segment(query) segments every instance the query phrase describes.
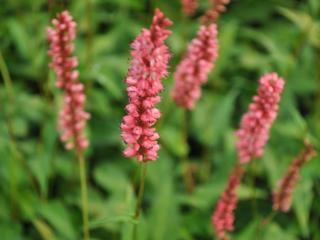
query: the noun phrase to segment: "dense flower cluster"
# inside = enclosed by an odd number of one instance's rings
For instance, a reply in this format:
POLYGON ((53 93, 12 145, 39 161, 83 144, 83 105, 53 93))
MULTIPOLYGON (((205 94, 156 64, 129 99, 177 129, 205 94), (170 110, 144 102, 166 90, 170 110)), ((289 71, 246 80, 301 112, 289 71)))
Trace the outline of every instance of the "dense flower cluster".
POLYGON ((258 95, 253 97, 253 101, 249 107, 249 111, 241 118, 240 129, 236 133, 238 140, 237 142, 238 158, 241 163, 247 163, 253 158, 262 156, 264 151, 264 147, 269 137, 269 131, 277 115, 279 100, 280 102, 280 95, 284 87, 284 80, 279 77, 276 73, 270 73, 261 77, 258 91, 258 95))
POLYGON ((75 69, 78 64, 77 58, 73 56, 74 46, 73 41, 76 35, 76 24, 67 10, 57 14, 57 18, 52 20, 53 28, 47 28, 47 34, 50 45, 48 53, 52 58, 52 61, 49 66, 54 70, 57 76, 56 86, 64 90, 63 103, 63 107, 59 115, 59 121, 58 125, 61 132, 61 140, 66 142, 66 148, 71 149, 75 147, 79 152, 88 147, 88 140, 83 136, 82 131, 84 128, 89 115, 84 109, 85 102, 84 85, 78 81, 79 72, 75 69))
POLYGON ((227 240, 228 238, 225 231, 233 231, 234 227, 233 225, 234 221, 234 211, 237 205, 237 195, 236 190, 240 183, 242 177, 243 171, 242 167, 238 164, 237 164, 231 174, 227 185, 221 197, 218 202, 215 210, 212 216, 212 224, 218 239, 223 240, 227 240))
POLYGON ((159 135, 153 126, 161 115, 159 110, 155 106, 160 100, 158 94, 163 88, 161 79, 167 75, 167 66, 169 61, 170 55, 164 41, 172 32, 165 29, 172 24, 159 9, 156 9, 152 24, 150 30, 144 29, 131 45, 132 49, 131 55, 132 59, 130 68, 126 80, 129 99, 129 103, 126 107, 127 114, 123 119, 121 126, 123 140, 128 146, 123 153, 127 157, 135 157, 140 161, 157 160, 157 151, 161 148, 157 142, 159 135))
POLYGON ((200 98, 201 94, 201 86, 208 81, 208 75, 210 71, 214 65, 213 63, 216 59, 218 55, 217 28, 215 24, 212 24, 208 26, 201 26, 198 32, 197 37, 193 40, 189 46, 186 54, 178 66, 174 75, 175 82, 174 83, 174 87, 171 94, 172 97, 179 106, 189 109, 192 109, 194 106, 196 101, 200 98))
POLYGON ((208 23, 216 22, 222 12, 226 11, 226 5, 231 1, 229 0, 210 0, 211 3, 212 1, 212 8, 207 11, 202 18, 202 22, 205 24, 210 24, 208 23))
POLYGON ((273 209, 281 211, 286 212, 290 209, 292 201, 292 193, 295 186, 299 177, 299 171, 302 165, 308 161, 311 158, 316 155, 316 152, 313 147, 310 143, 306 142, 305 145, 305 150, 293 161, 284 177, 283 178, 279 183, 279 190, 274 192, 273 195, 273 209))
POLYGON ((184 14, 188 16, 189 16, 193 15, 196 10, 198 6, 198 0, 181 0, 182 8, 184 14))

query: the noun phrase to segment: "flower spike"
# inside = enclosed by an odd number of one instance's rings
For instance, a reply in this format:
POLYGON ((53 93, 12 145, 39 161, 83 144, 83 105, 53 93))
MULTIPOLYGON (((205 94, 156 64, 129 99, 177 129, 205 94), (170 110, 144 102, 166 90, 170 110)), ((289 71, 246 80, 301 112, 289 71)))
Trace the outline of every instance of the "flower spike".
POLYGON ((255 157, 261 157, 264 151, 264 147, 269 138, 269 131, 277 115, 279 102, 281 98, 280 94, 282 93, 284 86, 284 80, 275 73, 269 73, 271 74, 266 74, 260 78, 260 85, 258 89, 258 95, 253 97, 253 102, 249 106, 248 112, 243 115, 240 125, 240 129, 236 131, 237 141, 237 146, 238 158, 241 163, 247 163, 255 157))
POLYGON ((274 191, 273 196, 273 209, 276 210, 280 211, 285 212, 289 211, 292 201, 292 195, 294 188, 297 183, 299 176, 299 172, 303 164, 304 164, 310 159, 316 155, 316 152, 312 145, 309 142, 305 141, 305 148, 301 154, 295 159, 289 167, 288 170, 283 178, 279 183, 279 187, 277 191, 274 191))
POLYGON ((226 231, 233 231, 234 227, 233 222, 234 224, 234 211, 237 205, 237 195, 236 191, 239 186, 244 170, 240 164, 237 164, 230 175, 228 183, 218 202, 215 210, 212 216, 212 225, 217 236, 219 240, 229 240, 228 236, 226 235, 226 231))
POLYGON ((214 66, 213 62, 217 59, 218 55, 217 28, 215 24, 208 26, 201 26, 198 32, 197 36, 190 44, 187 52, 185 56, 179 64, 174 75, 174 86, 171 95, 175 102, 180 106, 187 109, 192 109, 197 101, 201 95, 201 86, 206 83, 208 79, 208 75, 214 66))
POLYGON ((131 46, 132 48, 131 55, 132 59, 126 80, 129 103, 126 107, 126 113, 121 124, 122 138, 128 146, 124 151, 125 157, 136 157, 138 161, 151 161, 157 159, 157 153, 160 147, 157 141, 160 137, 153 126, 160 117, 162 113, 154 106, 161 101, 159 94, 164 88, 161 81, 167 74, 167 68, 170 57, 168 48, 164 43, 165 39, 172 33, 166 28, 173 23, 157 8, 150 29, 143 29, 139 36, 135 39, 131 46))
POLYGON ((84 107, 86 99, 84 92, 84 86, 78 79, 79 73, 76 69, 78 63, 77 58, 73 56, 74 46, 73 42, 76 36, 76 23, 68 11, 64 11, 56 15, 58 16, 52 20, 53 28, 49 27, 47 31, 48 40, 50 44, 50 48, 48 54, 53 59, 49 66, 54 70, 57 76, 56 86, 64 91, 63 102, 63 107, 59 115, 59 120, 58 127, 61 133, 60 139, 65 142, 65 146, 68 150, 76 147, 77 151, 82 151, 88 147, 88 141, 82 132, 85 127, 86 123, 90 116, 89 113, 85 112, 84 107))

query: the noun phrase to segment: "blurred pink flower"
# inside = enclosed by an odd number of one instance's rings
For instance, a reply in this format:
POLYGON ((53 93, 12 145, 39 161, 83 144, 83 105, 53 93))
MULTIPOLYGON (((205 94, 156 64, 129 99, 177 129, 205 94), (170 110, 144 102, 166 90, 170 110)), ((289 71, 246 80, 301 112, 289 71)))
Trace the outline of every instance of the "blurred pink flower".
POLYGON ((171 95, 175 102, 180 106, 191 110, 194 106, 196 101, 200 98, 201 94, 201 86, 207 82, 209 73, 214 66, 213 62, 217 59, 218 53, 217 28, 215 24, 211 24, 210 26, 201 26, 199 30, 195 39, 193 39, 189 46, 186 54, 178 66, 174 75, 174 86, 171 95))
POLYGON ((161 79, 167 75, 167 67, 170 57, 167 46, 164 44, 164 40, 172 33, 165 29, 172 24, 159 9, 156 9, 152 24, 150 30, 144 28, 141 33, 134 41, 131 46, 132 48, 131 54, 132 60, 126 80, 129 99, 129 103, 126 107, 127 114, 121 123, 122 137, 124 141, 128 145, 124 152, 125 157, 135 157, 140 161, 157 160, 157 151, 161 148, 158 143, 159 135, 153 126, 161 115, 159 110, 155 106, 160 100, 159 92, 163 89, 161 79))
POLYGON ((198 6, 198 0, 181 0, 182 8, 184 14, 188 16, 189 16, 193 15, 196 10, 198 6))
POLYGON ((282 93, 284 86, 284 80, 275 73, 269 73, 271 74, 266 74, 260 78, 260 85, 258 91, 258 95, 253 97, 253 101, 249 107, 249 111, 241 118, 240 129, 236 131, 237 141, 238 160, 242 163, 248 163, 253 158, 262 156, 264 151, 264 147, 269 138, 269 132, 273 122, 277 116, 278 106, 280 99, 280 94, 282 93))
POLYGON ((47 28, 47 34, 50 45, 48 55, 52 57, 52 61, 49 66, 54 70, 57 76, 56 86, 64 90, 63 103, 63 107, 59 115, 59 121, 58 126, 61 133, 61 140, 66 143, 65 145, 67 149, 71 149, 75 147, 79 152, 88 147, 88 140, 83 136, 82 131, 84 128, 89 117, 88 113, 84 111, 85 98, 84 89, 84 85, 78 81, 79 72, 75 69, 78 64, 77 58, 73 56, 74 46, 73 42, 76 36, 76 24, 73 20, 72 17, 67 10, 57 14, 57 18, 52 20, 53 28, 47 28))
POLYGON ((311 144, 307 142, 305 142, 305 148, 303 152, 295 159, 289 167, 287 172, 283 178, 279 183, 279 186, 278 191, 274 191, 273 196, 273 209, 285 212, 289 211, 292 201, 292 194, 299 177, 299 173, 300 169, 304 163, 306 163, 308 160, 316 155, 316 152, 311 144))
POLYGON ((215 210, 212 216, 212 224, 215 232, 219 240, 225 240, 229 239, 226 234, 226 231, 233 231, 234 227, 234 211, 237 205, 237 195, 236 190, 240 184, 241 178, 242 178, 243 170, 241 166, 238 163, 233 170, 229 178, 228 183, 218 202, 215 210))
POLYGON ((222 12, 226 11, 226 5, 231 1, 229 0, 210 0, 208 1, 212 4, 212 8, 207 11, 202 18, 202 22, 205 24, 208 24, 216 22, 222 12))

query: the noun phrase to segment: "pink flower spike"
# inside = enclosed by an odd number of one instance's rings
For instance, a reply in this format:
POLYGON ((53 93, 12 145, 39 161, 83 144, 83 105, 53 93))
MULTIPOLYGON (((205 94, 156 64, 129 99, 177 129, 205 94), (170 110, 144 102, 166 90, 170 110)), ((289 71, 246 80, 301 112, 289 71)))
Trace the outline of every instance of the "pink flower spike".
POLYGON ((181 0, 182 8, 183 13, 187 16, 192 16, 196 10, 198 6, 198 0, 181 0))
POLYGON ((234 227, 233 222, 234 224, 234 211, 237 205, 237 195, 236 190, 240 184, 241 179, 244 171, 241 166, 237 164, 230 175, 228 183, 217 204, 214 212, 212 216, 212 225, 217 236, 218 240, 229 240, 228 236, 226 235, 226 231, 233 231, 234 227))
POLYGON ((208 1, 212 4, 212 8, 207 11, 202 18, 202 23, 204 24, 208 24, 213 23, 217 21, 221 13, 226 11, 226 6, 229 2, 230 4, 230 0, 210 0, 208 1))
POLYGON ((197 34, 196 38, 192 40, 191 44, 189 45, 187 53, 177 67, 176 71, 174 75, 174 86, 171 95, 175 102, 180 106, 187 109, 192 109, 194 106, 196 101, 200 98, 201 94, 201 86, 206 83, 208 79, 208 75, 214 66, 213 62, 217 59, 218 55, 217 28, 215 24, 208 26, 201 26, 197 34))
POLYGON ((167 46, 164 43, 165 39, 172 33, 166 28, 173 23, 157 8, 150 29, 143 29, 139 36, 135 39, 131 46, 132 48, 131 55, 132 59, 126 80, 129 102, 126 108, 127 115, 123 117, 121 125, 122 134, 122 138, 128 146, 123 152, 126 157, 136 157, 138 161, 152 161, 157 159, 157 153, 160 147, 158 143, 159 135, 153 126, 160 117, 162 113, 154 107, 160 100, 159 94, 163 88, 161 80, 167 75, 167 68, 170 57, 167 46))
POLYGON ((240 129, 236 131, 238 159, 243 164, 247 163, 255 157, 261 157, 264 152, 264 148, 269 138, 269 131, 277 115, 279 103, 284 86, 284 80, 275 73, 269 73, 271 74, 266 74, 260 78, 260 84, 258 90, 258 95, 253 97, 253 102, 249 106, 248 112, 243 115, 240 125, 240 129))
POLYGON ((278 190, 273 192, 273 209, 276 210, 280 211, 285 212, 289 211, 292 201, 292 195, 294 188, 297 183, 299 176, 299 172, 302 165, 306 163, 308 160, 316 155, 316 151, 310 143, 306 141, 305 144, 305 148, 303 152, 295 159, 289 167, 288 170, 283 178, 279 183, 278 190))
POLYGON ((88 147, 88 140, 83 136, 82 132, 85 127, 87 119, 91 116, 84 110, 85 100, 84 85, 78 81, 79 72, 75 69, 78 64, 77 58, 73 56, 74 45, 73 42, 76 36, 76 24, 68 11, 64 11, 58 14, 57 13, 57 18, 52 20, 53 28, 49 27, 47 30, 47 34, 50 47, 47 54, 52 58, 52 60, 49 66, 54 70, 57 76, 56 86, 64 91, 63 102, 63 107, 59 115, 58 127, 61 133, 61 139, 65 144, 66 149, 72 149, 75 147, 78 151, 82 151, 88 147))

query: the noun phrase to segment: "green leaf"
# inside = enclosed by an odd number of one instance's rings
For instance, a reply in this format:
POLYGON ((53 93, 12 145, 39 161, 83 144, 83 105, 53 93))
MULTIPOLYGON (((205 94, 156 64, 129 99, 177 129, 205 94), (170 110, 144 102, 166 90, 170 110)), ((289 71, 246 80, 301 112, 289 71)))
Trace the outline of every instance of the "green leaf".
POLYGON ((78 239, 78 237, 74 227, 72 225, 70 213, 67 207, 62 204, 61 202, 55 201, 51 201, 41 206, 39 212, 42 217, 47 221, 48 221, 51 226, 59 233, 59 235, 63 236, 63 239, 70 240, 78 239))
POLYGON ((300 181, 294 192, 293 201, 293 207, 299 223, 302 233, 304 237, 308 237, 310 232, 309 231, 309 216, 313 197, 312 186, 313 185, 311 179, 307 178, 302 178, 304 179, 300 179, 300 181))
POLYGON ((309 0, 308 2, 312 13, 315 15, 319 12, 320 8, 320 2, 317 0, 309 0))
POLYGON ((94 172, 94 177, 98 184, 104 188, 104 189, 112 192, 115 194, 123 194, 126 190, 127 186, 131 185, 127 177, 123 171, 118 167, 116 165, 109 162, 99 164, 95 169, 94 172))
POLYGON ((4 240, 22 240, 26 239, 23 237, 21 226, 21 225, 11 222, 2 222, 0 225, 1 239, 4 240))
POLYGON ((27 32, 26 33, 26 28, 24 27, 23 22, 18 22, 17 19, 10 19, 10 21, 7 21, 9 33, 11 35, 11 39, 15 42, 15 46, 16 46, 18 50, 20 55, 24 58, 28 58, 30 55, 30 44, 27 32))
POLYGON ((293 22, 298 27, 303 31, 307 31, 307 33, 309 29, 312 24, 312 20, 311 16, 304 12, 299 11, 286 8, 279 8, 280 13, 287 18, 293 22))
POLYGON ((152 228, 149 228, 149 239, 157 240, 168 239, 177 239, 177 230, 179 226, 178 207, 176 193, 174 188, 173 175, 172 167, 173 167, 172 161, 166 154, 161 154, 159 158, 161 159, 147 169, 150 170, 147 174, 148 174, 154 177, 154 188, 152 205, 150 210, 150 214, 148 220, 149 223, 152 223, 152 228), (162 176, 166 176, 165 178, 162 176))
POLYGON ((210 97, 205 97, 199 105, 194 111, 193 118, 193 122, 196 132, 195 132, 203 144, 211 145, 215 145, 221 138, 225 133, 229 125, 234 108, 234 104, 236 97, 238 93, 235 91, 231 91, 225 96, 218 99, 210 97))
POLYGON ((43 221, 39 219, 37 219, 33 221, 33 223, 35 227, 43 239, 44 240, 55 240, 57 239, 49 225, 47 224, 43 221))
POLYGON ((275 223, 269 223, 265 229, 263 229, 264 234, 263 239, 265 240, 274 239, 281 240, 279 239, 294 240, 299 240, 295 236, 287 231, 284 230, 280 228, 280 226, 275 223))
POLYGON ((249 199, 253 197, 262 199, 266 197, 267 195, 267 193, 265 191, 258 188, 252 188, 248 186, 242 184, 238 189, 238 193, 239 199, 249 199))
POLYGON ((168 125, 164 125, 161 129, 161 134, 160 132, 161 137, 161 141, 166 148, 167 149, 177 156, 186 156, 188 152, 188 145, 187 145, 184 133, 180 130, 172 126, 168 125))
POLYGON ((235 21, 229 21, 231 22, 226 22, 221 29, 219 27, 219 57, 218 57, 213 70, 213 75, 215 76, 219 75, 222 70, 226 68, 229 63, 231 54, 233 53, 233 48, 229 48, 235 44, 237 31, 238 31, 238 23, 235 21))
POLYGON ((90 222, 90 228, 92 229, 100 227, 106 224, 106 223, 115 222, 119 223, 128 222, 133 224, 137 222, 133 220, 133 215, 131 214, 126 214, 128 215, 123 215, 111 217, 108 217, 96 220, 90 222))
POLYGON ((236 234, 237 240, 244 240, 253 239, 257 238, 257 230, 260 226, 261 229, 261 220, 259 219, 253 219, 255 220, 251 221, 249 225, 244 229, 239 233, 241 234, 236 234))
POLYGON ((282 159, 283 158, 279 159, 274 154, 272 150, 266 149, 265 153, 261 160, 262 160, 262 162, 266 171, 269 182, 269 186, 272 187, 276 185, 276 184, 279 180, 281 176, 282 172, 281 173, 281 168, 279 167, 279 163, 282 159))
POLYGON ((36 178, 40 187, 40 189, 42 196, 46 196, 47 194, 48 187, 49 163, 50 155, 46 154, 42 154, 41 156, 37 156, 32 158, 29 162, 29 166, 33 174, 36 178))

